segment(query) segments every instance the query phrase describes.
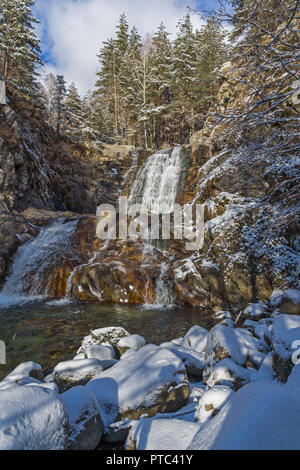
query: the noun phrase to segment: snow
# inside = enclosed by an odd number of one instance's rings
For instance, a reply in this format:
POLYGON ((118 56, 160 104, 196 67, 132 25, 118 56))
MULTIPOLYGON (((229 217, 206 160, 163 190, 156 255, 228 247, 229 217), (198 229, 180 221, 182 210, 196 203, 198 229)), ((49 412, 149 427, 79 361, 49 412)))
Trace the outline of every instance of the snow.
POLYGON ((272 337, 272 345, 275 352, 277 354, 283 359, 290 359, 293 350, 292 346, 295 341, 300 341, 300 316, 294 315, 280 314, 274 318, 273 324, 272 337))
POLYGON ((300 302, 300 290, 292 289, 288 289, 283 292, 283 298, 285 299, 289 299, 292 303, 297 304, 299 304, 300 302))
POLYGON ((273 363, 274 353, 270 352, 265 358, 261 365, 255 378, 254 377, 254 381, 259 382, 266 382, 271 381, 275 379, 275 373, 273 369, 273 363))
POLYGON ((160 345, 161 348, 167 349, 171 351, 182 361, 186 368, 188 374, 194 376, 202 376, 204 365, 204 354, 199 353, 189 348, 188 349, 180 346, 178 346, 171 342, 167 342, 160 345))
POLYGON ((67 438, 68 415, 63 400, 54 392, 42 387, 30 386, 16 386, 6 390, 0 390, 0 450, 64 450, 67 438))
POLYGON ((116 345, 120 339, 126 336, 129 336, 129 334, 124 328, 120 327, 106 327, 101 329, 92 330, 90 335, 86 336, 83 340, 81 346, 77 352, 79 354, 85 352, 86 348, 92 345, 100 345, 98 344, 107 345, 116 345))
POLYGON ((286 383, 286 386, 289 386, 296 387, 299 392, 300 386, 300 364, 295 364, 290 374, 286 383))
POLYGON ((280 306, 282 299, 282 295, 283 291, 281 290, 275 290, 270 297, 270 303, 272 307, 276 307, 280 306))
POLYGON ((118 343, 118 347, 122 348, 126 348, 135 350, 139 350, 141 348, 146 345, 146 343, 145 338, 139 335, 135 334, 122 338, 118 343))
POLYGON ((243 314, 251 318, 255 318, 260 317, 265 314, 267 308, 266 304, 262 302, 257 302, 259 303, 250 303, 244 311, 243 314))
POLYGON ((65 361, 58 364, 54 369, 54 377, 59 376, 74 381, 85 379, 87 377, 91 378, 97 374, 103 371, 103 366, 98 359, 83 359, 81 360, 77 360, 65 361))
POLYGON ((190 328, 184 337, 181 346, 186 348, 189 347, 194 350, 200 353, 204 351, 207 343, 208 334, 207 330, 197 325, 194 325, 194 326, 190 328))
POLYGON ((100 441, 103 433, 103 425, 102 425, 98 403, 94 395, 86 387, 80 386, 76 386, 61 395, 66 404, 70 423, 70 427, 69 444, 76 443, 80 435, 82 435, 86 430, 88 431, 87 427, 91 421, 94 426, 92 427, 93 432, 88 433, 88 443, 91 451, 95 448, 100 441))
POLYGON ((109 345, 92 345, 86 348, 86 354, 87 358, 92 359, 97 359, 101 361, 108 360, 113 360, 115 355, 113 347, 109 345))
POLYGON ((292 387, 274 383, 253 383, 247 385, 238 391, 216 416, 203 428, 198 432, 188 450, 287 450, 300 449, 299 437, 300 429, 300 410, 299 393, 292 387))
POLYGON ((226 358, 219 361, 211 371, 206 379, 206 383, 209 387, 213 387, 215 385, 221 385, 228 386, 234 388, 238 388, 250 381, 250 378, 248 370, 238 365, 229 358, 226 358))
POLYGON ((99 374, 85 386, 94 393, 99 403, 102 418, 106 429, 112 423, 117 421, 119 413, 124 413, 139 409, 146 409, 154 405, 160 392, 167 387, 173 388, 186 384, 185 369, 181 360, 170 351, 158 347, 153 345, 147 345, 128 358, 121 361, 110 369, 99 374))
POLYGON ((207 421, 213 414, 220 410, 225 403, 231 398, 234 392, 230 387, 217 385, 204 392, 200 400, 196 410, 195 417, 196 421, 203 423, 207 421))
POLYGON ((2 382, 10 381, 11 382, 17 382, 23 379, 28 377, 35 376, 42 377, 42 367, 38 364, 32 361, 27 361, 29 362, 22 363, 15 368, 9 375, 4 378, 2 382))
POLYGON ((186 450, 191 443, 195 435, 199 429, 199 425, 195 423, 184 422, 184 426, 181 420, 173 419, 172 420, 166 419, 141 419, 140 421, 134 422, 130 431, 127 443, 130 443, 131 440, 135 442, 137 450, 153 450, 157 451, 164 450, 186 450))

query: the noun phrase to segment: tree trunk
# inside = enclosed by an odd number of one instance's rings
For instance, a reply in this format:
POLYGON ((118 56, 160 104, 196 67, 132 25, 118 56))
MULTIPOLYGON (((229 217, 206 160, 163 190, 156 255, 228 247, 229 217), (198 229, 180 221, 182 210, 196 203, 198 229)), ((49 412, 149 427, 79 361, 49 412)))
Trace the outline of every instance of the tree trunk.
POLYGON ((9 70, 9 56, 8 51, 5 51, 4 65, 3 74, 4 80, 6 80, 8 76, 9 70))

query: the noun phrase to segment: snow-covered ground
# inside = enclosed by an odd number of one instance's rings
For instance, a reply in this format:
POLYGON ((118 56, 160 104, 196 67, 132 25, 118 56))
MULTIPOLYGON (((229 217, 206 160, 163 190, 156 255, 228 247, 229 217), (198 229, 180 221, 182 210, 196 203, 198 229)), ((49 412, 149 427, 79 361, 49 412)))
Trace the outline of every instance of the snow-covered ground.
POLYGON ((235 319, 230 311, 218 311, 215 315, 219 322, 210 332, 195 324, 184 336, 158 345, 145 344, 145 339, 118 327, 94 330, 83 341, 74 360, 60 363, 45 377, 41 366, 33 362, 22 363, 0 383, 0 449, 96 449, 102 440, 108 443, 122 442, 126 449, 148 450, 243 449, 300 449, 300 411, 299 396, 300 374, 300 315, 281 313, 282 304, 290 301, 293 309, 299 308, 299 291, 274 292, 269 302, 250 304, 235 319))

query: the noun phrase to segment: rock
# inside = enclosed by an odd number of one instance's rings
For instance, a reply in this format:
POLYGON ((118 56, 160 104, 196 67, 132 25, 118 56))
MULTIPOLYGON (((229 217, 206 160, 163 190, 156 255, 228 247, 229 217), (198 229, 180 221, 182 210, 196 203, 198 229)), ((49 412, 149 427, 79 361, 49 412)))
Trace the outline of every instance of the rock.
POLYGON ((76 386, 61 395, 66 404, 70 423, 70 431, 68 445, 68 450, 94 450, 101 440, 104 429, 97 400, 91 391, 82 386, 76 386))
POLYGON ((125 419, 116 423, 112 423, 108 428, 108 432, 104 435, 103 440, 106 442, 111 443, 115 443, 125 441, 127 438, 132 425, 133 420, 125 419))
POLYGON ((139 335, 135 334, 133 335, 127 336, 123 338, 117 343, 117 347, 121 355, 125 352, 130 349, 133 350, 138 350, 147 344, 146 343, 145 338, 139 335))
POLYGON ((272 333, 272 346, 274 353, 273 367, 279 380, 285 383, 293 367, 292 356, 293 352, 295 352, 299 349, 300 333, 300 316, 283 314, 274 317, 272 333))
POLYGON ((91 331, 91 334, 85 337, 84 338, 80 347, 77 354, 85 353, 87 348, 92 345, 103 345, 105 346, 110 345, 114 347, 115 353, 119 354, 117 350, 116 346, 121 339, 130 335, 124 328, 120 327, 107 327, 91 331))
POLYGON ((84 385, 90 381, 95 375, 100 373, 104 370, 100 360, 95 359, 85 359, 81 360, 75 360, 62 362, 57 365, 54 369, 52 377, 49 378, 52 380, 58 385, 60 393, 64 392, 73 387, 77 385, 84 385))
POLYGON ((213 419, 197 433, 188 450, 294 450, 299 450, 300 414, 299 392, 293 388, 274 383, 255 383, 247 385, 239 390, 213 419))
POLYGON ((241 316, 237 318, 236 323, 237 324, 239 323, 239 319, 243 321, 247 319, 257 321, 264 318, 268 318, 270 316, 267 305, 263 302, 260 302, 256 303, 250 303, 247 307, 242 313, 241 316))
POLYGON ((199 353, 189 348, 189 349, 183 348, 185 347, 178 346, 170 342, 168 342, 160 345, 161 348, 167 349, 173 352, 183 363, 189 376, 202 377, 204 365, 204 354, 199 353))
POLYGON ((186 348, 189 347, 194 350, 200 353, 202 353, 205 349, 207 342, 208 335, 208 331, 205 329, 197 325, 193 325, 195 326, 191 327, 184 337, 182 343, 181 341, 181 346, 186 348))
POLYGON ((205 392, 201 397, 195 413, 195 420, 204 423, 210 418, 216 415, 220 410, 232 396, 234 392, 231 387, 225 386, 216 385, 211 388, 205 392))
POLYGON ((283 292, 281 301, 280 306, 280 312, 286 314, 296 315, 300 315, 300 290, 290 289, 287 290, 283 292))
POLYGON ((134 422, 128 436, 126 444, 126 450, 154 450, 158 451, 165 450, 186 450, 191 443, 195 435, 199 430, 199 424, 188 422, 177 419, 141 419, 140 421, 134 422))
POLYGON ((69 421, 64 401, 56 393, 45 388, 33 386, 16 386, 9 389, 0 391, 0 450, 62 450, 66 448, 67 444, 69 428, 69 421))
POLYGON ((181 360, 170 351, 153 345, 149 345, 142 348, 133 355, 125 359, 106 371, 99 374, 87 384, 87 388, 94 393, 98 401, 106 432, 111 423, 127 418, 136 419, 146 413, 150 417, 160 412, 169 412, 176 411, 184 405, 189 395, 189 388, 185 368, 181 360))
POLYGON ((221 385, 230 387, 235 390, 239 389, 248 382, 250 381, 249 373, 246 369, 236 364, 230 359, 226 358, 217 363, 214 368, 205 375, 204 379, 204 383, 210 387, 217 385, 221 385))
POLYGON ((3 379, 3 381, 18 382, 25 378, 31 377, 38 380, 42 380, 43 378, 43 374, 42 367, 38 364, 34 362, 30 361, 27 362, 23 363, 22 363, 18 366, 7 376, 3 379))
POLYGON ((105 345, 107 346, 101 345, 91 345, 86 348, 86 352, 85 354, 87 358, 92 359, 97 359, 101 361, 109 361, 114 359, 114 350, 112 346, 110 345, 105 345))
POLYGON ((262 363, 258 371, 257 376, 255 379, 256 382, 265 382, 274 380, 275 376, 275 371, 274 373, 273 367, 274 353, 270 352, 265 358, 262 363))

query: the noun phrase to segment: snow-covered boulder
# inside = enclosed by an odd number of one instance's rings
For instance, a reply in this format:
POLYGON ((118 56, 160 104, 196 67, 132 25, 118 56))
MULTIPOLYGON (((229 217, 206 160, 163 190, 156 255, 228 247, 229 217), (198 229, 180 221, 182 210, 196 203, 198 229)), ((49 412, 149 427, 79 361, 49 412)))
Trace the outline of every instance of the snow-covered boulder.
POLYGON ((95 394, 98 401, 106 432, 111 423, 127 418, 137 419, 146 412, 150 417, 160 412, 167 412, 176 411, 184 405, 189 395, 189 388, 184 365, 181 360, 170 351, 153 345, 147 345, 128 358, 121 361, 111 368, 99 374, 85 386, 95 394))
POLYGON ((42 367, 38 364, 32 361, 28 361, 20 364, 7 376, 2 380, 4 381, 17 382, 27 377, 31 377, 38 380, 42 380, 43 376, 43 374, 42 367))
POLYGON ((236 390, 238 389, 250 381, 250 377, 248 371, 244 368, 238 365, 229 358, 225 358, 217 363, 207 376, 205 377, 204 382, 210 387, 217 385, 221 385, 228 386, 236 390))
POLYGON ((73 450, 94 450, 101 440, 103 434, 104 428, 101 417, 98 403, 93 393, 83 386, 76 386, 61 395, 66 404, 70 423, 70 431, 68 445, 68 449, 73 450))
POLYGON ((284 382, 287 380, 293 366, 292 357, 293 352, 298 352, 300 345, 300 316, 294 315, 281 314, 274 317, 272 332, 272 347, 274 351, 274 356, 273 367, 279 379, 284 382))
POLYGON ((295 365, 294 366, 290 374, 286 383, 286 386, 289 386, 296 387, 299 392, 300 388, 300 363, 299 363, 295 365))
POLYGON ((257 321, 263 318, 265 318, 269 317, 269 314, 267 305, 263 302, 259 302, 255 303, 250 303, 243 312, 243 316, 242 314, 243 319, 248 319, 257 321))
POLYGON ((110 345, 91 345, 86 348, 86 352, 85 354, 86 358, 91 359, 97 359, 101 361, 110 360, 114 360, 114 350, 112 346, 110 345))
POLYGON ((208 335, 208 331, 205 329, 197 325, 193 325, 195 326, 191 327, 184 337, 182 343, 181 341, 181 346, 186 348, 190 348, 198 352, 202 353, 205 349, 207 342, 208 335))
POLYGON ((153 450, 157 451, 164 450, 186 450, 191 443, 199 428, 198 424, 175 419, 142 419, 133 423, 126 442, 126 450, 153 450))
POLYGON ((280 312, 286 314, 296 315, 300 315, 300 290, 290 289, 288 289, 283 292, 280 305, 280 312))
POLYGON ((66 407, 64 402, 58 394, 46 388, 33 386, 16 386, 6 390, 0 390, 0 450, 61 450, 65 449, 67 445, 69 422, 66 407))
POLYGON ((273 369, 274 352, 269 352, 271 353, 268 353, 261 365, 256 376, 255 381, 260 382, 266 382, 271 381, 275 379, 275 373, 273 369))
POLYGON ((110 424, 106 433, 103 437, 103 441, 110 443, 113 443, 122 442, 126 440, 128 436, 130 430, 134 421, 127 418, 118 422, 110 424))
POLYGON ((300 449, 299 435, 300 431, 300 408, 299 393, 296 389, 276 383, 255 383, 247 385, 239 390, 213 419, 197 433, 189 449, 190 450, 286 450, 300 449))
POLYGON ((256 367, 259 367, 267 352, 266 345, 256 338, 252 336, 250 332, 245 329, 239 328, 233 329, 224 325, 218 324, 210 331, 205 352, 205 362, 206 360, 205 376, 210 370, 219 360, 226 358, 231 358, 236 364, 245 365, 247 362, 256 367))
POLYGON ((188 376, 202 377, 203 373, 204 363, 204 354, 199 353, 194 350, 175 345, 174 343, 168 342, 160 345, 161 348, 168 349, 174 353, 178 357, 179 357, 185 366, 188 376))
POLYGON ((117 344, 117 348, 119 351, 121 355, 125 352, 130 349, 132 350, 136 350, 136 351, 140 349, 146 345, 146 341, 145 338, 139 335, 135 334, 129 336, 127 336, 121 339, 117 344))
POLYGON ((91 334, 85 337, 84 338, 80 347, 76 354, 85 353, 87 348, 92 345, 110 345, 114 347, 116 353, 118 352, 116 348, 117 343, 123 338, 131 335, 122 327, 106 327, 91 331, 91 334))
POLYGON ((101 373, 104 369, 102 363, 97 359, 85 359, 81 360, 77 360, 65 361, 60 363, 55 367, 53 372, 50 376, 46 378, 46 381, 54 381, 58 385, 60 393, 64 392, 73 387, 77 385, 84 385, 90 380, 97 374, 101 373))
POLYGON ((230 399, 234 392, 231 387, 225 386, 216 385, 211 388, 202 394, 195 413, 195 420, 203 423, 213 416, 215 416, 220 409, 224 406, 226 402, 230 399))

